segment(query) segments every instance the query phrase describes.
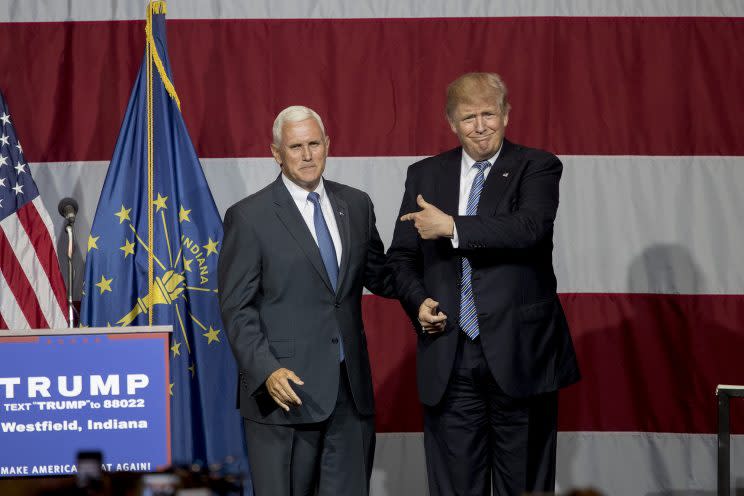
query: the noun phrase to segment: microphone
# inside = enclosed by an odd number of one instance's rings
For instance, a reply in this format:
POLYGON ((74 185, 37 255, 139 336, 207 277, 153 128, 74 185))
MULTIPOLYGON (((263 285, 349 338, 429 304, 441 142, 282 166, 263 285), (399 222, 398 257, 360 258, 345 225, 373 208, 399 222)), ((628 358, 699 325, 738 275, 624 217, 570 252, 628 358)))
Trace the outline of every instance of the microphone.
POLYGON ((75 199, 67 197, 61 200, 58 205, 58 210, 61 216, 65 218, 69 224, 74 223, 75 219, 78 209, 78 205, 75 199))

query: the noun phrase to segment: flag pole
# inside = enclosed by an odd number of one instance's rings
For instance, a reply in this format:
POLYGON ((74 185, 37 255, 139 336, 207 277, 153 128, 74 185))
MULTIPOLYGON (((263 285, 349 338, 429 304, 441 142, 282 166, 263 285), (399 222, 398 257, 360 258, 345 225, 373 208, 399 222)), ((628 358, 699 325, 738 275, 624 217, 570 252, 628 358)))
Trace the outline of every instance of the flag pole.
POLYGON ((153 56, 153 46, 148 42, 152 34, 152 15, 153 5, 152 0, 147 5, 146 26, 146 62, 147 78, 146 93, 147 108, 146 112, 147 128, 147 147, 148 159, 147 163, 148 181, 147 187, 148 189, 148 253, 148 325, 153 326, 153 303, 152 298, 153 294, 154 282, 153 237, 154 233, 153 225, 154 221, 153 216, 154 181, 153 126, 153 76, 152 72, 153 56))

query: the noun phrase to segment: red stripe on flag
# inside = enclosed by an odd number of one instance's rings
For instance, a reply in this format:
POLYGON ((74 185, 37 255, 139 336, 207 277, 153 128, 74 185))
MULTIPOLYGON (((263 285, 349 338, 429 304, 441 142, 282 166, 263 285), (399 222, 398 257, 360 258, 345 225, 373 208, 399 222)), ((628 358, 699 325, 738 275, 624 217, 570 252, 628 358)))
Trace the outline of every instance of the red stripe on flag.
MULTIPOLYGON (((719 384, 744 384, 744 369, 741 365, 744 346, 744 295, 573 294, 562 297, 584 375, 581 383, 566 389, 561 398, 561 427, 565 430, 634 431, 714 433, 717 425, 715 388, 719 384)), ((731 412, 734 428, 741 431, 744 426, 744 417, 731 412)), ((743 407, 732 402, 732 409, 743 407)))
POLYGON ((375 393, 376 413, 376 432, 422 432, 422 418, 416 383, 416 337, 412 324, 397 301, 369 295, 362 298, 362 306, 375 393))
POLYGON ((5 330, 9 329, 8 328, 8 326, 3 317, 1 313, 0 314, 0 329, 5 330))
POLYGON ((67 305, 66 300, 66 290, 60 269, 56 251, 50 234, 34 203, 29 202, 16 212, 21 224, 31 241, 37 256, 51 286, 63 316, 66 312, 67 305))
POLYGON ((44 328, 49 328, 48 324, 44 316, 34 291, 18 259, 13 251, 12 246, 4 231, 0 228, 0 271, 2 271, 4 277, 31 329, 44 328))
MULTIPOLYGON (((443 116, 445 85, 464 71, 493 70, 500 72, 510 87, 513 107, 508 134, 513 140, 564 154, 621 155, 744 155, 744 141, 738 138, 738 116, 730 110, 744 107, 744 57, 730 56, 741 51, 741 18, 524 18, 464 19, 235 20, 172 20, 167 23, 174 79, 190 134, 201 157, 268 157, 271 124, 278 110, 290 104, 308 104, 325 117, 335 156, 405 156, 433 154, 457 144, 443 116)), ((143 22, 7 23, 0 32, 0 86, 14 103, 19 131, 27 139, 23 146, 36 161, 109 160, 144 48, 143 22)))
MULTIPOLYGON (((717 425, 715 388, 717 384, 744 384, 744 369, 741 365, 744 346, 744 295, 565 294, 561 297, 570 325, 583 376, 582 381, 561 391, 559 429, 571 431, 628 431, 714 433, 717 425)), ((421 430, 421 417, 415 382, 415 338, 411 325, 396 301, 366 295, 364 302, 365 321, 378 409, 378 432, 413 432, 421 430)), ((732 401, 732 428, 738 432, 744 431, 744 405, 732 401)))

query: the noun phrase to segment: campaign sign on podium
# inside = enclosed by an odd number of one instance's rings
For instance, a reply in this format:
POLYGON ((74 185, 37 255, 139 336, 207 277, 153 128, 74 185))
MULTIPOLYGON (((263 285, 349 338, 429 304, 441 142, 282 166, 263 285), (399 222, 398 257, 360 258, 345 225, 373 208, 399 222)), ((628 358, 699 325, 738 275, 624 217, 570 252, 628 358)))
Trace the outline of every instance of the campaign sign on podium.
POLYGON ((103 455, 103 469, 111 471, 152 471, 170 464, 170 417, 168 355, 169 326, 123 328, 94 328, 0 332, 0 473, 1 477, 73 474, 77 472, 76 456, 79 451, 100 451, 103 455))

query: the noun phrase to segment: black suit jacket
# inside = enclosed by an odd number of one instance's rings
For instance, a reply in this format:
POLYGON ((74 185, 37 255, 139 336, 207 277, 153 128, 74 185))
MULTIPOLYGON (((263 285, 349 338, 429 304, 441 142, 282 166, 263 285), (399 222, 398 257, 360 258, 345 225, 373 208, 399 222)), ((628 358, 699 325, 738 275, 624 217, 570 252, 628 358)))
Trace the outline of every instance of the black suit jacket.
POLYGON ((219 293, 223 322, 240 369, 238 400, 242 416, 255 421, 270 424, 296 424, 322 421, 332 413, 337 398, 339 375, 339 336, 343 337, 345 361, 355 405, 362 416, 375 413, 369 360, 361 313, 361 299, 364 286, 376 293, 391 296, 390 280, 386 288, 384 278, 384 249, 376 228, 372 203, 367 194, 347 186, 324 179, 325 188, 334 211, 342 243, 342 253, 336 293, 332 288, 317 245, 280 176, 270 185, 229 208, 224 219, 224 238, 218 265, 219 293), (303 402, 301 407, 291 407, 287 414, 273 402, 264 384, 270 374, 282 366, 292 370, 305 382, 304 386, 291 385, 303 402))
POLYGON ((421 240, 411 222, 397 222, 387 261, 394 274, 395 286, 403 306, 419 332, 417 368, 420 400, 428 406, 440 402, 450 377, 457 347, 460 297, 461 257, 468 256, 474 276, 472 282, 478 316, 482 346, 491 372, 502 389, 511 396, 523 397, 556 390, 579 379, 578 366, 564 313, 556 293, 556 280, 552 264, 552 239, 562 165, 558 158, 546 152, 513 144, 504 139, 501 151, 484 184, 476 216, 458 216, 458 207, 462 149, 458 148, 413 164, 409 167, 400 214, 419 210, 416 204, 416 194, 422 194, 424 198, 455 218, 459 242, 456 250, 449 239, 421 240), (444 333, 430 336, 421 332, 417 320, 418 308, 427 296, 437 300, 448 319, 444 333))

